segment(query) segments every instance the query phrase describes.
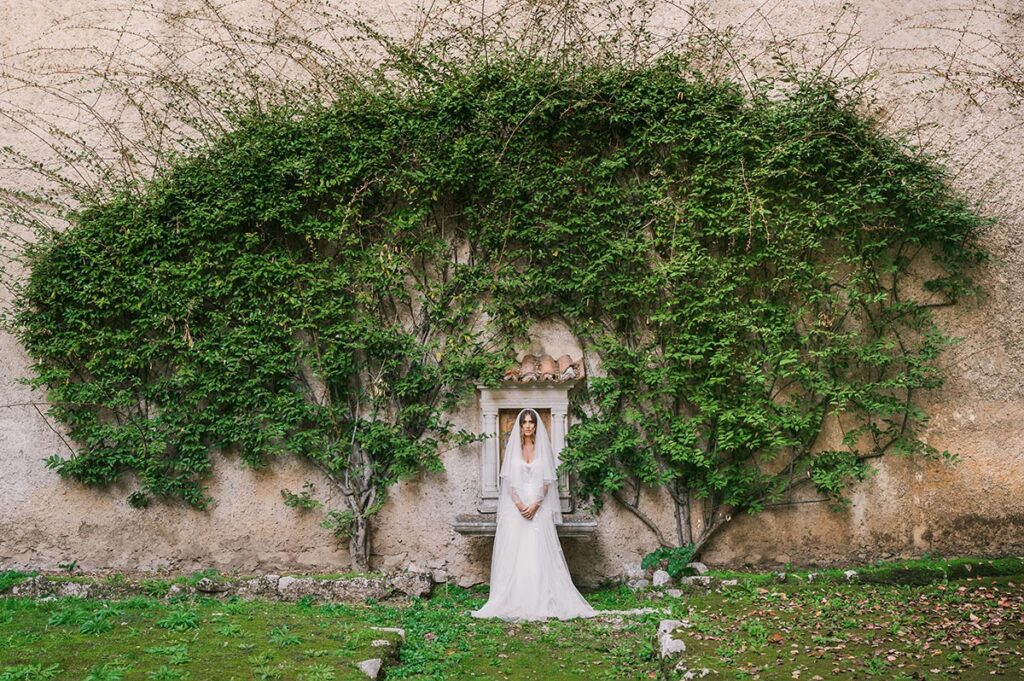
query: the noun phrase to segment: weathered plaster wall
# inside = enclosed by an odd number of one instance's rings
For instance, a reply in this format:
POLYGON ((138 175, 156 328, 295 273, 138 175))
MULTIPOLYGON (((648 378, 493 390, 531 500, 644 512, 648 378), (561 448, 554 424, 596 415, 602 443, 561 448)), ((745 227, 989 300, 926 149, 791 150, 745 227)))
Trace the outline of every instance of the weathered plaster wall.
MULTIPOLYGON (((997 93, 974 106, 933 78, 916 79, 921 69, 940 63, 934 47, 951 53, 964 35, 983 56, 991 51, 979 35, 1019 44, 1023 31, 1020 16, 974 12, 944 12, 929 0, 898 4, 861 0, 839 25, 857 33, 848 50, 851 72, 878 71, 875 90, 893 128, 921 121, 920 142, 948 151, 959 185, 1002 219, 985 239, 996 260, 981 274, 988 296, 976 306, 940 312, 945 327, 964 340, 945 356, 952 380, 926 403, 934 417, 927 432, 928 442, 962 456, 957 466, 910 460, 883 460, 876 477, 855 489, 851 510, 837 515, 818 504, 789 506, 738 519, 714 541, 704 556, 709 563, 824 563, 922 554, 1021 554, 1024 550, 1024 395, 1022 380, 1024 348, 1024 165, 1023 112, 997 93)), ((56 568, 58 563, 76 559, 84 569, 187 570, 212 567, 227 571, 338 570, 347 567, 347 554, 319 524, 315 512, 305 515, 282 505, 280 488, 299 489, 305 480, 315 481, 319 499, 338 505, 316 470, 284 458, 262 471, 245 470, 228 453, 209 489, 218 502, 210 512, 197 512, 180 505, 157 505, 145 510, 133 509, 123 500, 133 488, 130 479, 107 492, 64 481, 43 466, 42 459, 67 447, 32 405, 44 399, 17 382, 28 374, 28 357, 10 335, 0 335, 0 568, 56 568)), ((373 552, 379 565, 410 561, 423 567, 444 568, 463 585, 487 579, 490 540, 465 538, 452 531, 453 516, 474 510, 479 476, 477 445, 444 453, 445 471, 399 485, 379 519, 373 552)), ((751 11, 748 2, 716 2, 717 22, 736 26, 754 45, 774 34, 792 35, 810 58, 828 51, 819 31, 837 16, 839 2, 784 0, 772 4, 767 19, 751 11)), ((572 573, 584 584, 621 573, 656 545, 650 533, 635 519, 609 505, 594 539, 564 541, 572 573)), ((13 0, 0 6, 0 51, 7 66, 21 50, 36 45, 113 40, 113 34, 56 31, 65 2, 13 0)), ((572 339, 554 325, 537 328, 535 346, 524 351, 579 354, 572 339)), ((43 151, 42 145, 10 119, 0 121, 0 143, 43 151)), ((4 104, 39 105, 31 92, 12 87, 8 79, 2 92, 4 104)), ((364 3, 364 7, 383 18, 400 15, 404 4, 364 3)), ((78 11, 116 6, 113 0, 76 3, 78 11)), ((480 427, 478 413, 471 409, 457 416, 469 427, 480 427)), ((684 21, 679 9, 664 10, 665 25, 684 21)), ((648 506, 667 521, 671 510, 651 498, 648 506)), ((188 0, 165 0, 166 8, 187 8, 188 0)), ((8 174, 1 181, 16 186, 26 179, 8 174)), ((151 31, 162 30, 155 15, 151 31)), ((84 58, 68 52, 69 63, 84 58)))

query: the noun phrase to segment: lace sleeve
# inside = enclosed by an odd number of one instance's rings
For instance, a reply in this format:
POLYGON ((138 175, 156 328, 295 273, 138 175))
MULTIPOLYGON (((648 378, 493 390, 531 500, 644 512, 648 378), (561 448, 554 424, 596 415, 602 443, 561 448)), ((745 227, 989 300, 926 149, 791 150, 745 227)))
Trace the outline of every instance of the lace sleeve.
MULTIPOLYGON (((509 487, 510 496, 517 508, 521 506, 526 506, 530 505, 523 502, 515 487, 509 487)), ((548 488, 548 483, 545 483, 540 491, 539 496, 531 502, 535 504, 540 504, 546 496, 548 488)))
POLYGON ((509 491, 512 499, 517 508, 521 506, 525 505, 522 501, 515 487, 510 486, 509 491))

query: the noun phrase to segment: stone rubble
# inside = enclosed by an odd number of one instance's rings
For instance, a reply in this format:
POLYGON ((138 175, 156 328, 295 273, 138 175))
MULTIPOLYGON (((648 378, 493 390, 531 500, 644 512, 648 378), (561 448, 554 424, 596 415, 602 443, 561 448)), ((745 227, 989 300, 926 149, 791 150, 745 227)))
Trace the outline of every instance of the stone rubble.
MULTIPOLYGON (((367 599, 384 600, 395 596, 422 597, 430 594, 434 581, 430 572, 399 572, 394 574, 377 577, 354 577, 331 579, 296 576, 282 576, 270 574, 248 579, 219 579, 204 577, 193 585, 181 583, 170 584, 162 595, 166 599, 187 595, 201 595, 223 598, 234 596, 247 600, 258 599, 278 600, 294 602, 307 597, 323 602, 362 602, 367 599)), ((70 581, 39 575, 11 587, 8 593, 13 596, 39 598, 67 597, 80 598, 115 599, 138 595, 153 595, 152 588, 140 582, 70 581)))
POLYGON ((663 659, 670 657, 675 657, 681 655, 686 649, 685 643, 681 640, 673 636, 676 630, 685 627, 686 623, 680 620, 663 620, 658 624, 657 637, 659 644, 659 656, 663 659))
POLYGON ((373 658, 358 662, 357 666, 368 678, 376 680, 383 665, 383 660, 379 658, 373 658))
POLYGON ((675 636, 676 631, 689 626, 688 621, 676 620, 661 620, 658 625, 656 636, 658 647, 659 662, 663 678, 668 679, 673 678, 672 672, 680 670, 683 666, 684 654, 686 650, 685 642, 675 636))

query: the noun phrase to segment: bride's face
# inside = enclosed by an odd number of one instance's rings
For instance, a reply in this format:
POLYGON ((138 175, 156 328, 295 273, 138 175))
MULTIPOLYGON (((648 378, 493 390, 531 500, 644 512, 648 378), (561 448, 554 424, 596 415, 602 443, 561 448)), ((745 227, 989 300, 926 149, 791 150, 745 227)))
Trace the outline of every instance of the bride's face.
POLYGON ((536 423, 533 415, 530 411, 523 414, 520 422, 523 436, 532 438, 534 436, 536 429, 536 423))

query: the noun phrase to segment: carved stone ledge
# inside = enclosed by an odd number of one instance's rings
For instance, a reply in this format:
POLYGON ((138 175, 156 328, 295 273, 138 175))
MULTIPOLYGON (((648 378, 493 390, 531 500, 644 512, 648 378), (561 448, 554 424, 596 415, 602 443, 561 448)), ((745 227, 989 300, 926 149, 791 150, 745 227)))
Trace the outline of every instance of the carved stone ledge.
MULTIPOLYGON (((454 530, 465 536, 494 536, 496 529, 496 514, 461 514, 455 517, 454 530)), ((597 528, 597 521, 593 517, 581 515, 563 515, 563 523, 556 526, 557 532, 560 537, 576 537, 589 538, 595 535, 597 528)))

